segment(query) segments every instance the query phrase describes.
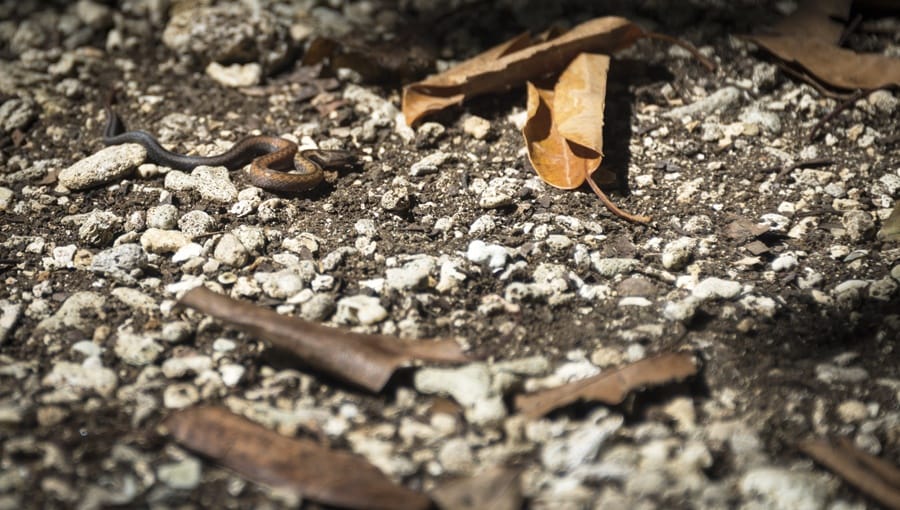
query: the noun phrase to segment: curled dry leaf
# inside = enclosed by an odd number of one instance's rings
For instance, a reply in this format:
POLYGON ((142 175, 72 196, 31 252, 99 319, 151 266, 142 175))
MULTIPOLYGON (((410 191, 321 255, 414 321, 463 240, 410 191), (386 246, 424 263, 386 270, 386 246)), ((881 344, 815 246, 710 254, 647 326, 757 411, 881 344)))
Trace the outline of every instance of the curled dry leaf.
POLYGON ((496 466, 481 472, 474 476, 445 483, 433 490, 430 495, 442 510, 478 510, 482 509, 501 510, 518 510, 522 508, 523 502, 520 479, 521 471, 518 469, 496 466))
POLYGON ((872 53, 859 53, 837 46, 844 26, 833 21, 833 17, 846 18, 850 10, 850 0, 830 0, 826 1, 808 0, 796 11, 773 26, 773 33, 749 36, 750 40, 758 44, 783 61, 801 66, 823 83, 843 89, 875 89, 893 85, 900 86, 900 59, 872 53))
POLYGON ((556 409, 580 400, 598 401, 611 405, 620 404, 630 392, 642 387, 681 380, 696 374, 697 368, 693 356, 686 353, 668 353, 638 361, 618 369, 549 389, 529 394, 517 396, 515 403, 517 409, 527 416, 534 418, 541 417, 556 409))
POLYGON ((618 17, 601 17, 582 23, 556 38, 529 46, 530 38, 521 36, 505 44, 492 49, 444 72, 406 86, 403 94, 402 109, 408 124, 412 125, 425 116, 461 102, 477 95, 504 90, 540 76, 561 71, 577 55, 584 52, 600 52, 611 53, 627 47, 645 35, 644 31, 626 19, 618 17))
POLYGON ((217 318, 249 334, 269 342, 275 347, 292 353, 312 367, 375 392, 379 391, 398 367, 413 360, 422 360, 446 362, 469 362, 458 343, 450 339, 407 341, 396 337, 363 334, 330 327, 288 316, 213 292, 201 286, 186 292, 179 303, 217 318))
POLYGON ((530 161, 540 177, 550 185, 563 189, 572 189, 580 186, 586 181, 606 206, 615 214, 626 219, 642 223, 650 222, 650 218, 633 215, 621 210, 611 202, 593 180, 593 174, 599 169, 603 156, 603 132, 606 86, 610 58, 605 55, 582 53, 573 60, 560 76, 553 90, 541 89, 528 81, 527 119, 522 131, 530 161))
POLYGON ((426 509, 431 507, 431 501, 427 496, 394 484, 385 475, 363 458, 347 452, 332 450, 310 440, 286 437, 220 407, 199 407, 182 410, 169 416, 161 423, 164 431, 185 447, 210 458, 251 481, 272 487, 289 490, 301 496, 321 503, 356 509, 426 509))
POLYGON ((840 438, 836 444, 824 439, 811 440, 803 442, 799 446, 802 451, 840 476, 845 480, 872 498, 891 509, 900 510, 900 469, 882 460, 868 454, 858 449, 848 439, 840 438))

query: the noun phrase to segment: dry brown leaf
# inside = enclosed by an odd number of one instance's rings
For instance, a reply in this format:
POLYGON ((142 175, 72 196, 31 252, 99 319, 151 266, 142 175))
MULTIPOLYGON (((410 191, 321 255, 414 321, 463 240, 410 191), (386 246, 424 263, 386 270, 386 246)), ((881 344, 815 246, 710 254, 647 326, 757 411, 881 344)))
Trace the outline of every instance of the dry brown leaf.
POLYGON ((529 394, 517 396, 515 402, 516 408, 525 415, 534 418, 541 417, 554 410, 579 400, 598 401, 611 405, 620 404, 630 392, 645 386, 661 384, 684 379, 697 373, 697 368, 692 355, 685 353, 668 353, 638 361, 615 370, 553 388, 529 394))
POLYGON ((890 86, 900 86, 900 59, 872 53, 859 53, 838 47, 823 40, 786 35, 756 35, 747 37, 786 62, 798 64, 821 81, 832 86, 845 89, 875 89, 890 86))
POLYGON ((460 103, 465 99, 489 92, 500 91, 546 74, 559 72, 577 55, 584 52, 598 52, 611 53, 629 46, 645 35, 644 31, 626 19, 618 17, 602 17, 585 22, 563 34, 546 42, 526 47, 517 51, 511 50, 522 44, 521 36, 515 40, 520 42, 500 51, 495 48, 446 71, 405 87, 402 102, 402 109, 408 124, 412 125, 426 115, 460 103))
POLYGON ((555 97, 554 91, 538 88, 528 81, 527 119, 522 131, 526 142, 529 159, 542 180, 553 186, 563 189, 573 189, 582 185, 588 175, 596 169, 602 160, 602 156, 599 152, 575 143, 570 143, 562 137, 557 128, 552 108, 555 97))
POLYGON ((363 458, 347 452, 332 450, 310 440, 285 437, 256 423, 220 407, 196 407, 170 414, 161 425, 179 444, 212 459, 249 480, 272 487, 289 490, 303 497, 325 504, 357 509, 426 509, 431 507, 431 501, 427 496, 394 484, 376 468, 363 458))
POLYGON ((521 470, 502 467, 493 467, 470 477, 445 483, 433 490, 431 496, 441 510, 479 510, 483 509, 498 510, 518 510, 522 508, 523 500, 520 482, 521 470))
POLYGON ((540 177, 550 185, 563 189, 572 189, 580 186, 586 181, 606 206, 615 214, 628 220, 643 223, 649 222, 650 218, 633 215, 621 210, 611 202, 593 180, 592 175, 599 169, 603 156, 603 129, 606 87, 609 64, 609 57, 605 55, 582 53, 573 60, 560 76, 553 91, 539 88, 528 81, 527 119, 522 131, 530 161, 540 177))
POLYGON ((835 87, 847 89, 873 89, 900 84, 900 59, 872 53, 859 53, 837 46, 845 26, 831 18, 846 19, 849 15, 851 2, 847 0, 807 0, 798 10, 778 22, 773 28, 772 33, 748 36, 750 40, 758 44, 783 61, 801 66, 820 81, 835 87))
POLYGON ((827 440, 821 439, 805 441, 799 445, 800 449, 817 461, 836 473, 849 483, 853 485, 872 498, 889 508, 900 510, 900 469, 882 460, 868 454, 855 447, 849 440, 841 438, 836 445, 827 440))
POLYGON ((846 20, 849 16, 852 0, 805 0, 794 12, 784 17, 773 27, 773 31, 778 34, 814 38, 834 44, 838 43, 844 29, 844 24, 834 19, 846 20))
POLYGON ((282 315, 268 309, 213 292, 201 286, 186 292, 180 301, 181 305, 191 307, 221 320, 251 335, 269 342, 275 347, 292 353, 312 367, 375 392, 379 391, 398 367, 415 359, 445 362, 463 362, 470 361, 456 342, 450 339, 407 341, 391 336, 362 334, 330 327, 296 318, 282 315))

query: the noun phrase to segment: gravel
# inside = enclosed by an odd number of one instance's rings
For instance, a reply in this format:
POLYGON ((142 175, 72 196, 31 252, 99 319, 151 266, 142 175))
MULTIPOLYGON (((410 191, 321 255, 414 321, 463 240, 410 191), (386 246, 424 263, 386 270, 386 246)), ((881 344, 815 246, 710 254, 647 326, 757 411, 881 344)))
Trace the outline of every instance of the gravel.
MULTIPOLYGON (((528 508, 868 508, 874 503, 796 450, 798 440, 837 435, 888 461, 898 458, 900 246, 878 235, 900 194, 896 133, 897 90, 875 90, 830 119, 813 139, 809 131, 841 103, 783 72, 773 59, 736 35, 774 24, 794 2, 759 3, 725 11, 705 2, 565 6, 506 0, 449 7, 439 2, 123 2, 26 2, 0 2, 0 348, 0 507, 143 507, 316 508, 316 503, 252 483, 158 434, 158 423, 176 409, 217 404, 285 435, 308 438, 363 456, 398 483, 423 492, 497 466, 521 467, 520 485, 528 508), (639 43, 615 56, 607 86, 604 161, 595 177, 619 207, 654 219, 645 227, 612 216, 589 190, 560 190, 542 182, 530 166, 520 130, 527 114, 521 88, 469 99, 410 128, 403 119, 401 87, 420 76, 419 61, 441 70, 527 29, 535 33, 613 12, 691 42, 718 65, 711 73, 681 48, 639 43), (453 338, 473 359, 458 365, 418 362, 400 368, 380 394, 345 385, 268 348, 266 341, 176 304, 179 294, 198 285, 291 316, 351 330, 414 339, 453 338), (360 160, 356 168, 327 170, 324 184, 307 194, 283 197, 252 186, 244 170, 202 166, 186 172, 150 163, 140 145, 102 146, 104 94, 116 88, 116 110, 131 129, 144 129, 177 154, 217 155, 248 134, 280 135, 308 148, 349 150, 360 160), (672 350, 696 353, 704 368, 694 380, 634 392, 620 406, 581 401, 537 419, 516 411, 517 396, 612 372, 623 365, 672 350), (320 36, 337 42, 340 51, 313 70, 298 60, 320 36), (373 83, 354 51, 371 67, 385 66, 384 83, 373 83), (421 49, 417 38, 400 36, 428 19, 421 49)), ((897 53, 887 33, 855 31, 845 44, 856 51, 897 53)))

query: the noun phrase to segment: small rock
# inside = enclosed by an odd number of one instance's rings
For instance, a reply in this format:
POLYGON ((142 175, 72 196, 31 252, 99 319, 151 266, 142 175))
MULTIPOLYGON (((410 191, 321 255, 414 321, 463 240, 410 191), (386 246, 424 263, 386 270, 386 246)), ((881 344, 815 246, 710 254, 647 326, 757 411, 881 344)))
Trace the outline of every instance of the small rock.
POLYGON ((438 451, 437 458, 441 465, 447 473, 456 474, 470 474, 476 469, 476 462, 471 447, 468 443, 465 438, 451 438, 446 441, 438 451))
POLYGON ((798 261, 795 255, 791 254, 783 254, 774 259, 771 264, 772 270, 776 272, 781 272, 786 271, 792 269, 798 265, 798 261))
POLYGON ((591 263, 594 270, 601 275, 607 277, 612 277, 621 274, 626 274, 635 271, 640 267, 640 263, 637 259, 629 258, 604 258, 600 256, 599 252, 593 252, 591 255, 591 263))
POLYGON ((155 228, 163 230, 169 230, 174 229, 178 222, 178 211, 177 207, 171 204, 162 204, 162 205, 151 207, 147 210, 146 221, 147 226, 151 228, 155 228))
POLYGON ((153 314, 158 308, 155 299, 137 289, 126 287, 116 287, 109 294, 123 303, 127 305, 132 309, 136 311, 140 311, 149 315, 153 314))
POLYGON ((176 383, 166 387, 163 393, 163 402, 165 407, 169 409, 180 409, 188 407, 198 402, 200 397, 199 392, 193 384, 187 383, 176 383))
MULTIPOLYGON (((900 286, 898 283, 899 278, 895 277, 886 277, 881 279, 875 280, 871 283, 868 289, 869 297, 881 301, 890 301, 895 294, 900 286)), ((894 275, 895 271, 892 271, 892 275, 894 275)), ((900 270, 896 272, 900 275, 900 270)))
POLYGON ((203 210, 192 210, 181 216, 177 221, 178 228, 186 235, 192 238, 210 233, 216 229, 216 220, 203 210))
POLYGON ((22 309, 22 305, 4 300, 0 300, 0 346, 4 343, 9 334, 13 329, 21 315, 22 309))
POLYGON ((411 207, 412 201, 409 193, 406 188, 392 188, 383 193, 380 202, 380 206, 385 210, 391 212, 400 212, 407 211, 411 207))
POLYGON ((742 112, 740 116, 740 120, 745 123, 759 125, 768 135, 779 135, 782 130, 782 125, 779 116, 775 112, 763 111, 755 108, 751 108, 742 112))
POLYGON ((112 10, 108 6, 89 0, 79 0, 75 5, 75 13, 84 24, 94 29, 103 29, 107 28, 112 24, 113 20, 112 10))
POLYGON ((846 400, 837 406, 837 414, 844 423, 855 423, 860 422, 868 418, 869 414, 867 406, 863 402, 856 400, 846 400))
POLYGON ((166 359, 161 368, 163 375, 168 378, 181 378, 189 374, 198 375, 203 373, 211 369, 213 365, 212 358, 204 355, 194 354, 166 359))
POLYGON ((140 240, 141 246, 146 252, 160 254, 174 253, 184 246, 191 242, 182 232, 173 230, 163 230, 151 228, 145 231, 141 236, 140 240))
POLYGON ((175 170, 167 173, 164 182, 164 188, 173 191, 197 191, 203 199, 223 203, 231 203, 237 199, 238 192, 231 180, 227 168, 222 167, 198 166, 192 170, 190 174, 175 170))
POLYGON ((190 457, 177 462, 160 465, 157 469, 157 476, 164 484, 173 489, 188 490, 195 489, 199 484, 201 480, 202 470, 202 463, 197 459, 190 457))
POLYGON ((153 337, 137 334, 127 331, 123 331, 118 333, 115 345, 115 352, 117 356, 130 365, 141 366, 151 363, 164 351, 164 347, 154 340, 153 337))
POLYGON ((593 463, 602 445, 614 434, 620 429, 624 422, 624 418, 620 415, 605 417, 609 412, 604 411, 594 413, 598 417, 588 419, 586 424, 578 428, 567 437, 551 440, 544 445, 541 454, 541 462, 547 469, 557 472, 567 472, 580 466, 593 463))
POLYGON ((214 250, 213 255, 215 259, 229 266, 236 268, 243 267, 249 260, 249 253, 246 248, 234 234, 230 233, 225 233, 219 240, 214 250))
POLYGON ((189 322, 183 321, 171 321, 164 324, 158 336, 160 340, 173 344, 186 342, 190 338, 194 331, 193 327, 189 322))
POLYGON ((742 287, 739 282, 712 277, 703 280, 695 286, 691 293, 696 299, 705 300, 713 298, 732 299, 740 294, 742 287))
POLYGON ((37 112, 35 102, 29 98, 24 98, 14 97, 0 104, 0 128, 4 133, 9 133, 17 129, 23 131, 37 118, 37 112))
POLYGON ((817 379, 827 383, 847 383, 852 384, 864 382, 869 379, 869 374, 864 368, 858 367, 841 367, 830 364, 824 363, 816 366, 815 370, 817 379))
POLYGON ((102 322, 105 317, 104 308, 106 301, 104 297, 97 293, 82 291, 71 294, 53 315, 42 320, 36 327, 36 331, 44 333, 52 333, 67 330, 74 330, 84 332, 90 332, 98 322, 102 322))
POLYGON ((143 268, 147 266, 148 262, 147 255, 140 245, 129 243, 125 243, 97 253, 91 261, 90 270, 99 273, 106 275, 124 283, 128 284, 136 281, 134 276, 140 273, 143 268))
POLYGON ((691 104, 675 108, 667 112, 662 115, 669 118, 679 119, 690 116, 696 119, 706 117, 718 110, 724 110, 739 100, 741 96, 740 90, 735 87, 730 86, 721 89, 706 97, 691 104))
POLYGON ((828 484, 825 478, 805 472, 774 467, 760 467, 752 469, 742 476, 738 486, 742 495, 749 500, 755 500, 764 508, 784 510, 817 510, 825 507, 829 495, 833 490, 833 484, 828 484))
POLYGON ((405 291, 416 290, 428 286, 431 272, 435 269, 436 261, 433 257, 422 257, 411 261, 398 268, 390 268, 386 270, 385 277, 385 283, 388 288, 405 291))
POLYGON ((76 396, 86 396, 93 392, 107 398, 112 396, 118 383, 114 370, 100 366, 98 358, 88 358, 83 364, 79 364, 63 361, 59 361, 54 364, 51 372, 42 379, 42 386, 53 388, 65 388, 72 391, 76 396))
POLYGON ((442 152, 436 152, 423 158, 417 162, 411 165, 409 172, 410 176, 417 177, 437 173, 442 165, 450 158, 450 154, 442 152))
POLYGON ((122 220, 113 213, 108 211, 97 211, 95 210, 85 216, 84 220, 79 228, 78 233, 79 240, 88 245, 93 246, 105 246, 112 242, 114 236, 121 228, 122 220))
POLYGON ((370 325, 378 323, 388 317, 387 311, 381 304, 379 299, 374 297, 363 295, 357 295, 340 299, 337 304, 337 309, 334 320, 341 324, 353 324, 370 325))
POLYGON ((665 245, 662 251, 662 263, 665 268, 677 270, 685 266, 690 260, 697 243, 696 239, 688 237, 682 237, 665 245))
POLYGON ((321 322, 326 320, 336 311, 336 305, 333 297, 325 294, 315 294, 312 298, 301 304, 300 314, 302 318, 311 321, 321 322))
POLYGON ((467 259, 476 264, 488 266, 493 272, 501 271, 505 266, 507 261, 508 253, 506 248, 500 245, 494 244, 489 244, 477 239, 470 242, 466 254, 467 259))
POLYGON ((123 144, 107 147, 90 156, 75 163, 59 173, 58 180, 60 184, 71 190, 83 190, 99 186, 124 178, 147 158, 146 148, 138 144, 123 144))
POLYGON ((859 242, 870 238, 874 233, 876 225, 871 215, 867 212, 856 210, 851 210, 844 213, 842 217, 841 222, 848 235, 852 241, 859 242))
POLYGON ((503 419, 507 413, 502 397, 493 387, 490 371, 484 363, 473 363, 466 366, 455 368, 424 368, 416 372, 414 379, 414 385, 417 390, 426 394, 440 394, 449 395, 466 409, 465 414, 469 422, 478 425, 493 423, 503 419))
POLYGON ((664 306, 663 311, 663 316, 669 320, 682 321, 688 321, 693 318, 696 313, 697 309, 701 303, 701 300, 694 297, 689 297, 683 300, 667 302, 664 306))
POLYGON ((492 209, 509 206, 515 202, 518 191, 519 180, 505 177, 493 178, 481 194, 479 200, 479 207, 486 209, 492 209))
POLYGON ((490 122, 486 119, 472 115, 464 119, 462 128, 464 133, 468 134, 474 138, 480 140, 485 138, 489 133, 491 126, 490 122))
POLYGON ((900 101, 894 96, 892 92, 888 90, 880 89, 869 94, 868 98, 868 102, 874 106, 882 113, 889 115, 893 113, 897 108, 898 104, 900 101))
POLYGON ((13 201, 15 194, 11 189, 4 187, 0 187, 0 211, 4 211, 8 210, 13 201))
POLYGON ((245 368, 238 364, 231 363, 223 365, 219 369, 223 384, 227 387, 232 387, 236 386, 243 376, 245 372, 245 368))
POLYGON ((262 67, 257 63, 222 65, 216 62, 211 62, 205 69, 206 74, 215 81, 224 86, 234 88, 251 87, 259 84, 262 76, 262 67))

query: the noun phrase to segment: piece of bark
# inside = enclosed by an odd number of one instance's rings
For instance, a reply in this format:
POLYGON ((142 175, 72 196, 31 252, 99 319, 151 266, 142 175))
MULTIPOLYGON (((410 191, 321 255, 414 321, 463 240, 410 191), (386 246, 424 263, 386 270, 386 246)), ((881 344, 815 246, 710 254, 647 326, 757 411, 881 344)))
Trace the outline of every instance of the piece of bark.
POLYGON ((244 478, 263 485, 291 491, 301 496, 321 503, 355 509, 390 510, 399 508, 421 510, 432 507, 430 499, 425 495, 395 484, 365 459, 352 453, 332 450, 308 439, 289 438, 220 407, 195 407, 170 414, 162 423, 163 431, 172 436, 182 446, 201 454, 234 471, 244 478))
POLYGON ((282 315, 268 309, 222 295, 200 286, 185 293, 179 303, 217 318, 253 336, 267 341, 274 347, 288 351, 300 358, 311 367, 317 369, 375 392, 379 392, 397 368, 414 360, 446 362, 465 362, 470 360, 463 352, 458 343, 450 339, 424 340, 411 341, 384 335, 363 334, 330 327, 296 318, 282 315))
POLYGON ((474 476, 445 483, 433 490, 430 495, 441 510, 479 510, 483 509, 498 510, 518 510, 522 508, 523 502, 520 479, 521 471, 517 469, 495 466, 479 473, 474 476))
POLYGON ((817 461, 872 498, 889 508, 900 510, 900 469, 882 460, 868 454, 855 447, 849 440, 843 438, 838 440, 836 444, 824 439, 807 440, 799 445, 800 449, 817 461))
POLYGON ((522 45, 522 37, 513 40, 514 44, 506 43, 438 74, 404 87, 402 109, 408 124, 413 125, 426 115, 460 103, 466 99, 482 94, 504 90, 540 76, 561 71, 579 54, 585 52, 611 53, 630 46, 638 39, 645 35, 644 31, 627 19, 618 17, 601 17, 582 23, 558 37, 514 51, 509 51, 522 45))
POLYGON ((629 393, 642 387, 662 384, 687 378, 697 373, 697 368, 692 354, 682 353, 668 353, 638 361, 620 368, 550 389, 517 396, 515 402, 516 409, 529 417, 535 418, 543 416, 556 409, 580 400, 591 401, 598 401, 611 405, 620 404, 629 393))

